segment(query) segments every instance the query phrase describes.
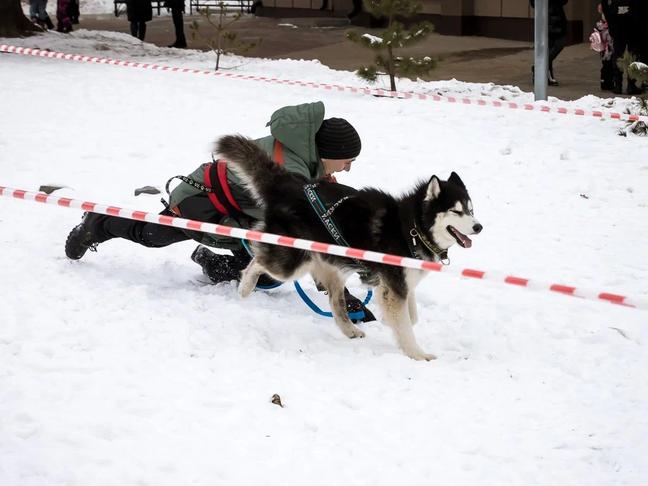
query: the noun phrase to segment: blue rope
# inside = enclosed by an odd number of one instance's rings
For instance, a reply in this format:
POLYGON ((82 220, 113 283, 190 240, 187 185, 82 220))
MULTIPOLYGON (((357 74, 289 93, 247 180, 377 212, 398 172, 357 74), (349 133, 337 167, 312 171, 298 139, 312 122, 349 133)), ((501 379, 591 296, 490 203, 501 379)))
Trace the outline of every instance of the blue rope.
MULTIPOLYGON (((313 302, 308 296, 296 279, 293 283, 296 291, 305 304, 315 313, 322 316, 332 318, 333 316, 332 312, 324 311, 313 302)), ((350 320, 362 320, 365 316, 365 312, 361 310, 359 311, 347 313, 350 320)), ((270 290, 281 286, 284 282, 277 281, 274 285, 262 286, 257 284, 256 288, 262 290, 270 290)), ((242 245, 252 258, 253 254, 246 239, 241 239, 242 245)), ((369 289, 363 303, 366 306, 370 301, 373 295, 372 289, 369 289)))

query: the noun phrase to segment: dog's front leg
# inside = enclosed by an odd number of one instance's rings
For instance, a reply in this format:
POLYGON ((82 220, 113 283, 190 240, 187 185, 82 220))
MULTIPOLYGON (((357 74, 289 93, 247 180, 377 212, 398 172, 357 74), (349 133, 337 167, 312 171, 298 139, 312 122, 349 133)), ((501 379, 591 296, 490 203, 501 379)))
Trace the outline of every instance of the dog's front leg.
POLYGON ((378 290, 379 304, 382 308, 384 321, 392 328, 399 346, 406 355, 411 358, 417 360, 433 360, 437 357, 426 352, 417 344, 410 319, 410 310, 407 298, 402 298, 386 285, 381 285, 378 290))
POLYGON ((256 258, 253 258, 245 269, 242 271, 241 278, 238 288, 239 295, 244 298, 249 296, 255 288, 259 277, 264 272, 264 268, 258 263, 256 258))
POLYGON ((407 303, 411 325, 414 326, 418 322, 417 301, 416 303, 415 289, 411 289, 408 294, 407 303))

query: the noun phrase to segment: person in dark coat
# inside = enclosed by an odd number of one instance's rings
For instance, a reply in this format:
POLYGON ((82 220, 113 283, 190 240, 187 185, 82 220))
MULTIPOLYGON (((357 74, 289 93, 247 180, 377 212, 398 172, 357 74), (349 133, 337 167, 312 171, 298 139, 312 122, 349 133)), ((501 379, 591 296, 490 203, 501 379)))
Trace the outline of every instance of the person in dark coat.
MULTIPOLYGON (((623 58, 626 50, 638 60, 642 55, 641 50, 642 41, 641 37, 641 24, 646 22, 642 17, 642 12, 645 16, 645 7, 640 4, 647 0, 603 0, 601 4, 603 12, 608 22, 611 36, 614 42, 614 53, 613 58, 614 80, 613 93, 618 94, 623 94, 623 71, 618 65, 618 61, 623 58)), ((643 91, 637 87, 634 80, 628 78, 627 89, 627 94, 639 94, 643 91)))
POLYGON ((151 0, 127 0, 126 4, 127 6, 127 18, 130 23, 131 34, 144 42, 146 31, 146 22, 152 20, 152 4, 151 0))
MULTIPOLYGON (((553 62, 564 48, 566 44, 567 34, 567 18, 563 7, 568 3, 568 0, 548 0, 548 39, 549 47, 548 58, 549 70, 548 77, 549 85, 555 86, 559 84, 554 76, 553 62)), ((531 7, 535 8, 535 0, 530 0, 531 7)))
POLYGON ((185 0, 165 0, 164 6, 171 10, 176 39, 174 43, 168 46, 171 48, 186 48, 187 44, 184 32, 183 17, 183 13, 185 9, 185 0))

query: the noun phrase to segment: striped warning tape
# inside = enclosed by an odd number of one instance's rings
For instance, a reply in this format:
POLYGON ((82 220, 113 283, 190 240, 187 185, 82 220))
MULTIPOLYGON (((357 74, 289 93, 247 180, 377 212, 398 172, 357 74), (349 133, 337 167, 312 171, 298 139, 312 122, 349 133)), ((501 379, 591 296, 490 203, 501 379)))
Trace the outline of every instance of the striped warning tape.
POLYGON ((422 260, 314 241, 209 223, 134 210, 40 193, 0 186, 0 196, 10 197, 87 211, 184 229, 256 241, 305 250, 414 269, 447 273, 475 279, 492 281, 534 290, 546 291, 589 300, 601 301, 634 308, 648 310, 648 299, 631 297, 609 292, 595 291, 562 284, 548 283, 530 279, 467 268, 462 269, 443 265, 436 262, 422 260))
POLYGON ((553 106, 535 103, 520 103, 516 102, 453 96, 443 96, 435 94, 421 94, 409 92, 392 91, 376 88, 347 86, 327 83, 320 83, 218 71, 214 71, 175 67, 152 63, 145 63, 111 58, 72 54, 54 51, 0 44, 0 52, 12 53, 16 54, 91 63, 111 65, 144 69, 187 73, 279 84, 354 93, 392 98, 425 100, 472 106, 483 106, 508 109, 589 117, 635 122, 640 121, 648 124, 648 116, 599 110, 589 110, 560 106, 553 106))

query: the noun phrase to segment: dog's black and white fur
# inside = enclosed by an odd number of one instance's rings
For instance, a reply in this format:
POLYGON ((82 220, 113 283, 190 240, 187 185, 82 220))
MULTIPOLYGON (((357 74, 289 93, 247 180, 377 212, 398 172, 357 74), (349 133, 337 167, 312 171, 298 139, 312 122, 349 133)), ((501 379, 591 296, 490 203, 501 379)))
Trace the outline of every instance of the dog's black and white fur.
MULTIPOLYGON (((334 211, 333 217, 337 226, 351 247, 411 257, 414 241, 418 257, 438 261, 438 256, 430 249, 445 250, 455 243, 468 248, 472 241, 465 235, 479 233, 482 227, 473 215, 472 203, 462 180, 454 171, 446 182, 434 176, 426 183, 420 183, 407 195, 396 198, 372 187, 359 190, 322 180, 317 186, 318 194, 326 201, 337 201, 350 194, 334 211), (413 241, 412 229, 425 235, 413 241)), ((281 281, 296 279, 307 273, 327 289, 336 324, 348 338, 363 337, 364 333, 351 322, 346 313, 344 295, 344 282, 351 273, 359 271, 364 282, 377 288, 376 297, 383 314, 383 321, 390 325, 403 352, 411 358, 419 360, 435 359, 434 355, 427 353, 417 344, 412 327, 418 320, 414 289, 425 275, 423 271, 369 262, 358 262, 348 258, 253 242, 254 258, 243 272, 238 292, 245 298, 252 292, 260 275, 266 273, 281 281)), ((216 143, 216 150, 243 181, 265 213, 264 220, 255 227, 261 231, 318 241, 335 243, 308 201, 303 188, 308 181, 302 176, 290 173, 272 161, 268 155, 249 139, 239 136, 225 136, 216 143)))

